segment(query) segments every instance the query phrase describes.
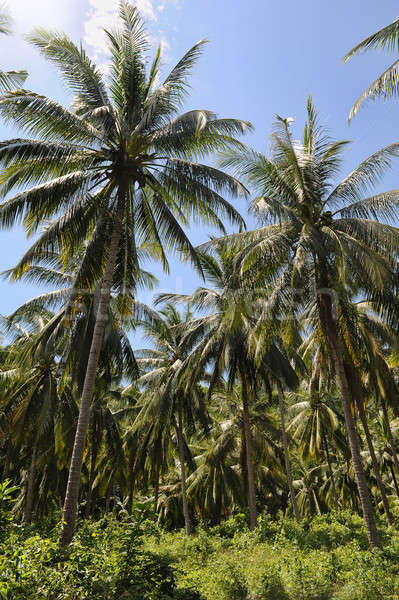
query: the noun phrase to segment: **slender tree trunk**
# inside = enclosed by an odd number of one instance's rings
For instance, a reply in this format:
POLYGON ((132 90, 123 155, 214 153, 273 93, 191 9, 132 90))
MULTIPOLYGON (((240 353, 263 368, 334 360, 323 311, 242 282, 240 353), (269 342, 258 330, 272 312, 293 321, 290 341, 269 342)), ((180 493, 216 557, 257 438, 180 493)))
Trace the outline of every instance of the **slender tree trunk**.
POLYGON ((160 469, 158 465, 156 468, 156 472, 154 486, 154 511, 156 515, 157 513, 158 505, 159 493, 159 489, 160 469))
POLYGON ((399 474, 399 460, 397 454, 394 440, 386 404, 385 400, 381 397, 381 404, 384 418, 387 429, 389 443, 390 443, 392 457, 395 467, 397 474, 399 474))
POLYGON ((181 475, 182 499, 184 520, 185 522, 185 531, 187 536, 191 536, 191 524, 188 505, 187 498, 186 478, 185 467, 185 454, 184 449, 183 426, 183 413, 181 405, 179 403, 178 418, 178 426, 177 430, 178 438, 179 458, 181 475))
POLYGON ((2 480, 4 481, 8 478, 10 470, 10 452, 8 448, 7 448, 6 452, 5 457, 2 475, 2 480))
POLYGON ((381 547, 381 541, 377 530, 371 501, 361 458, 358 438, 354 420, 351 408, 351 396, 343 362, 343 356, 340 346, 338 330, 332 314, 332 310, 331 297, 327 294, 320 293, 319 297, 320 303, 320 316, 325 333, 326 333, 331 359, 335 368, 337 383, 341 397, 355 475, 358 490, 369 541, 370 547, 381 547))
POLYGON ((132 479, 129 485, 128 504, 128 513, 131 515, 133 512, 133 505, 135 486, 135 482, 133 478, 132 479))
POLYGON ((312 400, 319 395, 319 387, 321 368, 321 352, 319 347, 316 352, 313 365, 311 378, 309 384, 309 390, 312 400))
POLYGON ((110 505, 112 488, 113 488, 112 484, 112 480, 111 480, 107 488, 106 495, 106 499, 105 512, 108 516, 108 514, 110 511, 110 505))
POLYGON ((388 522, 391 526, 394 524, 394 519, 390 509, 388 500, 385 492, 384 483, 383 483, 377 458, 376 456, 372 439, 368 425, 366 413, 365 412, 363 399, 359 393, 357 400, 357 405, 360 419, 364 430, 369 451, 373 467, 374 474, 376 478, 377 484, 380 494, 388 522))
POLYGON ((399 497, 399 488, 397 479, 395 474, 395 470, 393 465, 391 462, 390 467, 390 469, 392 478, 397 496, 399 497))
POLYGON ((245 437, 247 469, 248 497, 248 501, 250 517, 250 529, 252 530, 256 527, 257 521, 256 496, 255 491, 253 456, 253 447, 249 411, 248 393, 246 377, 244 371, 241 369, 240 374, 242 390, 243 418, 244 431, 245 437))
POLYGON ((122 222, 124 207, 124 193, 120 189, 107 261, 104 274, 94 329, 86 371, 72 456, 63 511, 63 521, 60 542, 61 547, 69 544, 73 537, 75 527, 83 457, 90 415, 91 403, 94 390, 97 367, 103 339, 109 304, 114 271, 118 250, 122 229, 122 222))
POLYGON ((239 461, 241 477, 242 482, 242 486, 244 494, 246 489, 247 489, 248 483, 247 463, 246 450, 245 431, 244 422, 242 418, 241 422, 240 449, 239 461))
POLYGON ((332 467, 330 454, 328 445, 328 441, 323 426, 322 431, 322 441, 327 462, 332 489, 332 493, 335 505, 337 508, 339 505, 339 501, 337 492, 336 488, 335 479, 334 473, 332 467))
POLYGON ((37 442, 36 441, 33 447, 30 465, 28 472, 27 482, 27 486, 26 501, 24 519, 25 523, 29 525, 32 519, 32 514, 34 494, 34 489, 36 473, 37 442))
POLYGON ((294 490, 291 463, 289 455, 288 438, 286 430, 285 421, 285 411, 283 390, 282 389, 280 383, 277 384, 278 390, 279 406, 281 426, 281 432, 283 445, 285 464, 287 478, 289 487, 290 497, 294 515, 298 523, 301 519, 294 490))
POLYGON ((85 519, 88 519, 91 513, 91 509, 93 492, 93 487, 95 476, 95 466, 97 455, 97 443, 95 437, 97 432, 94 432, 92 443, 91 459, 90 464, 90 471, 89 476, 88 487, 87 500, 85 510, 85 516, 84 514, 85 519))

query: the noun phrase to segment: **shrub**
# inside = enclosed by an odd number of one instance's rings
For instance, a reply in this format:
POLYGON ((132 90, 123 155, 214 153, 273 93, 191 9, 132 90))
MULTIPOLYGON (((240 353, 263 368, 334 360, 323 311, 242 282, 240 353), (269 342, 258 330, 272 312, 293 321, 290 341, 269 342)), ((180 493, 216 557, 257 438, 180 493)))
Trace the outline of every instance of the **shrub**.
POLYGON ((258 585, 255 591, 254 600, 290 600, 283 584, 282 578, 275 567, 268 567, 262 574, 258 585))
POLYGON ((233 538, 237 533, 249 530, 248 529, 248 523, 247 518, 245 514, 240 513, 223 522, 219 525, 214 527, 212 531, 216 534, 226 538, 233 538))
POLYGON ((222 594, 222 597, 228 600, 245 600, 248 598, 249 594, 248 586, 244 575, 239 567, 230 562, 227 562, 220 567, 219 571, 215 574, 217 578, 217 586, 222 594))

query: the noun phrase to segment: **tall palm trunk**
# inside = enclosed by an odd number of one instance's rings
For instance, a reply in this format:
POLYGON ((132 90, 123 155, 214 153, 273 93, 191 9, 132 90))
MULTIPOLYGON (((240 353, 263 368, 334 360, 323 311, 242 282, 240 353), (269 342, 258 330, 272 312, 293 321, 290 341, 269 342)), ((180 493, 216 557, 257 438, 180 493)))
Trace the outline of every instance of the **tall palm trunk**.
POLYGON ((117 207, 106 265, 102 283, 98 308, 86 371, 72 456, 64 504, 62 519, 63 523, 60 540, 60 545, 65 546, 69 544, 73 537, 75 526, 83 457, 90 415, 91 403, 94 390, 97 367, 103 339, 109 304, 114 271, 122 229, 122 222, 125 200, 124 192, 119 191, 117 207))
POLYGON ((28 472, 27 483, 27 488, 25 509, 24 520, 26 524, 30 524, 32 519, 33 500, 34 492, 34 488, 36 473, 37 442, 35 442, 32 452, 30 464, 28 472))
POLYGON ((255 529, 257 522, 256 497, 255 490, 253 456, 253 447, 249 411, 248 392, 246 376, 242 369, 240 373, 242 392, 243 418, 246 452, 247 479, 248 487, 248 501, 250 517, 250 529, 255 529))
POLYGON ((366 413, 365 412, 363 399, 360 394, 357 400, 357 405, 360 419, 364 430, 369 451, 373 467, 374 474, 376 478, 377 484, 379 490, 387 520, 390 525, 394 525, 394 519, 390 509, 388 500, 385 491, 384 483, 383 483, 377 458, 376 456, 372 439, 368 425, 366 413))
POLYGON ((392 457, 395 467, 397 474, 399 474, 399 460, 397 454, 394 440, 388 414, 386 403, 384 399, 385 398, 381 398, 381 404, 384 418, 387 429, 389 443, 390 445, 392 457))
POLYGON ((87 520, 91 513, 92 500, 93 496, 93 486, 95 478, 95 468, 97 457, 97 447, 96 432, 94 432, 92 443, 89 478, 88 485, 87 499, 84 518, 87 520))
POLYGON ((244 493, 247 488, 248 482, 247 466, 246 449, 245 433, 244 422, 242 418, 241 422, 240 435, 240 448, 239 461, 239 465, 241 476, 242 486, 244 493))
POLYGON ((106 515, 108 515, 110 511, 111 496, 113 487, 112 482, 112 477, 107 487, 106 495, 106 499, 105 510, 106 515))
POLYGON ((327 437, 324 428, 322 424, 322 439, 323 449, 326 457, 329 474, 331 482, 332 492, 334 503, 336 508, 340 505, 339 501, 336 486, 334 472, 332 466, 327 437))
POLYGON ((297 521, 300 522, 300 515, 295 494, 293 482, 291 463, 289 455, 288 438, 285 423, 285 413, 284 398, 283 391, 280 384, 277 384, 278 390, 279 406, 281 426, 281 432, 283 445, 285 464, 287 478, 289 487, 290 497, 294 515, 297 521))
POLYGON ((394 519, 390 510, 389 503, 386 495, 385 488, 381 475, 380 469, 375 452, 371 434, 369 429, 367 417, 364 405, 364 399, 361 380, 353 362, 350 356, 347 353, 345 360, 344 367, 346 372, 353 403, 354 406, 357 406, 359 416, 363 427, 375 477, 377 485, 387 519, 390 525, 394 524, 394 519))
MULTIPOLYGON (((343 358, 341 350, 337 325, 333 317, 331 298, 329 294, 319 293, 320 309, 320 317, 326 336, 331 359, 334 366, 337 380, 337 384, 340 392, 343 408, 345 421, 354 469, 357 486, 361 503, 363 516, 365 521, 369 543, 371 547, 381 547, 381 541, 376 527, 372 504, 361 459, 358 437, 351 408, 351 396, 347 379, 344 367, 343 358)), ((320 286, 322 289, 328 286, 320 286)))
MULTIPOLYGON (((309 388, 312 402, 319 401, 319 396, 321 372, 321 352, 320 347, 318 347, 314 360, 311 379, 310 381, 309 388)), ((332 493, 335 506, 337 507, 339 503, 336 488, 335 479, 332 467, 327 438, 324 427, 321 421, 322 446, 326 458, 332 489, 332 493)))
POLYGON ((191 536, 191 524, 188 505, 187 498, 186 476, 185 469, 185 455, 184 448, 183 425, 183 413, 181 404, 179 402, 178 417, 178 425, 177 429, 178 439, 179 457, 181 477, 182 496, 183 512, 185 524, 185 531, 187 536, 191 536))
POLYGON ((154 510, 155 514, 157 514, 158 508, 159 492, 160 474, 160 468, 158 464, 156 468, 156 469, 154 485, 154 510))
POLYGON ((11 449, 7 448, 5 457, 2 475, 2 480, 8 479, 8 477, 10 470, 10 450, 11 449))

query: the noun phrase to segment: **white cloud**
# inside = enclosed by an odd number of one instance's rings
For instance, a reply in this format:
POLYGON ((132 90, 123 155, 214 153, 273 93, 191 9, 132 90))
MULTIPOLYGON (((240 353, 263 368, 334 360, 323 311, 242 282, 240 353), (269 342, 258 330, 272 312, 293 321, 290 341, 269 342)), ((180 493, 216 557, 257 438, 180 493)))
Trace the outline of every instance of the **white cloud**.
MULTIPOLYGON (((88 0, 90 6, 84 26, 85 42, 92 48, 94 57, 98 61, 104 60, 106 54, 105 49, 105 43, 104 28, 109 29, 118 23, 118 6, 116 0, 112 2, 109 0, 88 0)), ((145 19, 153 24, 152 30, 150 36, 151 41, 155 43, 161 43, 164 52, 168 50, 169 45, 165 36, 156 26, 158 13, 163 12, 168 4, 177 7, 179 4, 180 0, 164 0, 160 3, 156 4, 156 0, 135 0, 134 3, 145 19)))
POLYGON ((37 26, 48 28, 53 28, 64 29, 69 23, 73 14, 78 8, 78 4, 77 0, 37 0, 33 1, 29 0, 7 0, 6 5, 14 20, 14 26, 19 31, 25 31, 37 26))

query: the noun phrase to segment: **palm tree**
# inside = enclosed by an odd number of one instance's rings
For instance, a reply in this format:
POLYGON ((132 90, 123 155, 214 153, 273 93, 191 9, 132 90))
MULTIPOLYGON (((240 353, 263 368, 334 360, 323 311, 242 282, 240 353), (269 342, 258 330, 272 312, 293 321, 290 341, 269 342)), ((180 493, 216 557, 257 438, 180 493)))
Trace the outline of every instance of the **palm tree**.
POLYGON ((188 486, 187 493, 201 518, 210 521, 213 526, 219 524, 222 516, 231 513, 235 506, 242 506, 242 482, 237 467, 237 451, 240 429, 239 425, 235 419, 229 419, 220 423, 215 421, 209 436, 199 443, 200 450, 195 457, 196 467, 187 480, 188 486))
MULTIPOLYGON (((394 98, 398 95, 399 89, 399 59, 397 59, 362 93, 353 106, 349 115, 349 119, 352 119, 357 113, 363 103, 367 100, 372 100, 382 96, 385 98, 394 98)), ((366 38, 349 51, 344 57, 344 61, 348 61, 354 55, 373 48, 385 50, 389 52, 397 52, 399 36, 399 18, 396 18, 393 22, 366 38)))
POLYGON ((293 416, 288 427, 298 444, 298 454, 300 459, 311 459, 316 462, 327 461, 328 472, 331 483, 331 490, 335 508, 338 506, 338 498, 335 481, 334 469, 332 465, 330 446, 331 442, 335 451, 345 446, 340 426, 344 417, 337 410, 335 399, 326 393, 310 394, 296 394, 296 402, 290 407, 290 411, 293 416))
POLYGON ((282 440, 284 453, 285 465, 287 477, 290 493, 290 497, 294 514, 297 521, 300 522, 300 515, 296 498, 294 488, 291 463, 289 451, 288 437, 285 422, 285 406, 283 389, 280 383, 278 383, 278 391, 279 407, 281 426, 282 440))
POLYGON ((293 387, 297 384, 297 377, 284 353, 272 339, 264 348, 256 360, 249 344, 251 330, 255 323, 256 307, 248 300, 253 298, 253 287, 236 276, 234 269, 236 252, 223 243, 215 257, 204 253, 201 257, 202 267, 207 279, 215 287, 211 288, 199 288, 191 295, 163 294, 158 297, 157 302, 183 302, 202 311, 206 310, 210 313, 193 319, 187 325, 182 344, 192 348, 186 360, 188 372, 192 374, 192 382, 196 380, 209 366, 212 372, 209 387, 209 395, 216 388, 225 372, 228 376, 227 381, 228 389, 232 389, 235 383, 239 382, 241 393, 243 429, 245 443, 248 495, 248 503, 251 529, 255 529, 257 520, 256 493, 253 453, 253 439, 251 417, 251 410, 259 385, 259 379, 264 380, 269 375, 276 379, 293 387))
POLYGON ((399 143, 386 147, 365 160, 337 185, 332 184, 341 165, 340 156, 348 141, 335 142, 327 137, 320 126, 310 97, 307 108, 308 116, 301 142, 294 140, 290 120, 277 117, 272 140, 271 159, 255 151, 234 152, 222 158, 221 164, 247 180, 258 196, 251 205, 264 226, 255 231, 231 236, 242 247, 239 262, 242 273, 263 272, 274 281, 274 292, 264 306, 255 331, 259 345, 259 334, 264 326, 278 318, 289 320, 304 309, 309 316, 309 326, 317 327, 327 349, 331 369, 336 375, 336 382, 341 397, 356 479, 371 546, 380 545, 360 453, 359 442, 351 409, 352 397, 344 362, 345 339, 343 333, 352 326, 350 304, 353 291, 375 301, 377 309, 389 301, 391 318, 397 319, 395 296, 398 285, 395 271, 399 234, 397 229, 380 221, 398 214, 399 190, 393 190, 364 198, 363 194, 372 187, 399 153, 399 143))
MULTIPOLYGON (((202 50, 202 41, 188 51, 159 87, 160 48, 148 71, 147 66, 148 41, 139 13, 125 0, 121 0, 119 7, 121 27, 113 32, 106 31, 111 57, 108 89, 100 71, 88 58, 83 48, 75 45, 64 35, 38 30, 29 39, 60 71, 75 96, 71 111, 50 99, 30 91, 9 92, 0 99, 0 115, 39 139, 13 139, 0 144, 0 160, 4 167, 1 191, 3 195, 16 187, 25 188, 0 206, 0 224, 7 228, 22 217, 27 231, 33 233, 45 219, 56 218, 19 263, 18 270, 23 271, 37 251, 50 251, 55 243, 62 245, 66 259, 88 238, 85 273, 103 274, 96 319, 86 372, 64 506, 61 545, 69 544, 73 536, 83 455, 98 361, 115 272, 128 292, 136 280, 139 258, 136 248, 143 242, 152 247, 154 255, 168 268, 165 251, 172 248, 199 266, 198 258, 183 229, 192 216, 223 229, 221 217, 226 216, 233 222, 242 224, 242 218, 221 194, 245 193, 245 189, 234 179, 217 169, 195 162, 215 150, 241 144, 230 136, 244 132, 249 123, 230 119, 219 119, 207 110, 196 110, 177 116, 187 91, 189 74, 202 50)), ((89 288, 87 280, 77 278, 76 287, 89 288)))
POLYGON ((154 453, 158 478, 166 446, 170 444, 172 431, 176 432, 177 449, 179 458, 182 502, 186 534, 191 535, 191 521, 187 498, 186 467, 187 459, 192 461, 184 432, 194 433, 197 422, 201 424, 206 433, 208 426, 208 420, 204 400, 204 394, 198 383, 193 382, 188 393, 180 381, 184 373, 183 365, 187 355, 186 349, 182 343, 183 334, 191 316, 190 309, 182 316, 170 303, 160 314, 160 318, 152 323, 143 323, 145 334, 152 342, 155 348, 141 353, 138 366, 146 372, 137 380, 137 385, 145 387, 144 404, 135 422, 134 429, 145 436, 140 450, 146 452, 150 445, 159 451, 154 453))
POLYGON ((21 453, 24 447, 29 463, 27 470, 25 495, 24 521, 29 524, 32 518, 33 504, 39 455, 41 450, 47 450, 54 437, 55 423, 60 401, 57 389, 56 372, 56 366, 54 352, 42 352, 39 357, 33 350, 37 347, 37 342, 41 332, 49 318, 42 314, 31 320, 29 329, 24 328, 22 321, 13 324, 5 321, 7 332, 13 337, 13 341, 8 350, 8 356, 2 367, 1 378, 6 384, 7 393, 1 405, 1 410, 8 423, 8 435, 11 445, 18 446, 21 453))
POLYGON ((245 322, 242 300, 243 292, 239 296, 237 287, 233 285, 233 292, 237 294, 234 299, 230 286, 232 256, 227 250, 219 255, 219 261, 210 256, 205 255, 201 256, 202 268, 208 280, 213 283, 215 289, 200 288, 190 296, 171 294, 161 295, 157 301, 180 301, 200 309, 214 309, 212 313, 203 317, 198 317, 188 324, 182 343, 194 349, 188 359, 188 370, 193 369, 193 381, 200 377, 208 364, 213 365, 209 393, 213 391, 224 371, 228 370, 228 385, 230 390, 238 378, 240 384, 242 405, 243 427, 245 442, 246 470, 248 493, 248 501, 251 529, 255 528, 257 520, 256 497, 253 458, 253 444, 250 411, 250 403, 252 395, 251 386, 255 380, 254 363, 250 358, 247 345, 248 337, 248 329, 245 322))

